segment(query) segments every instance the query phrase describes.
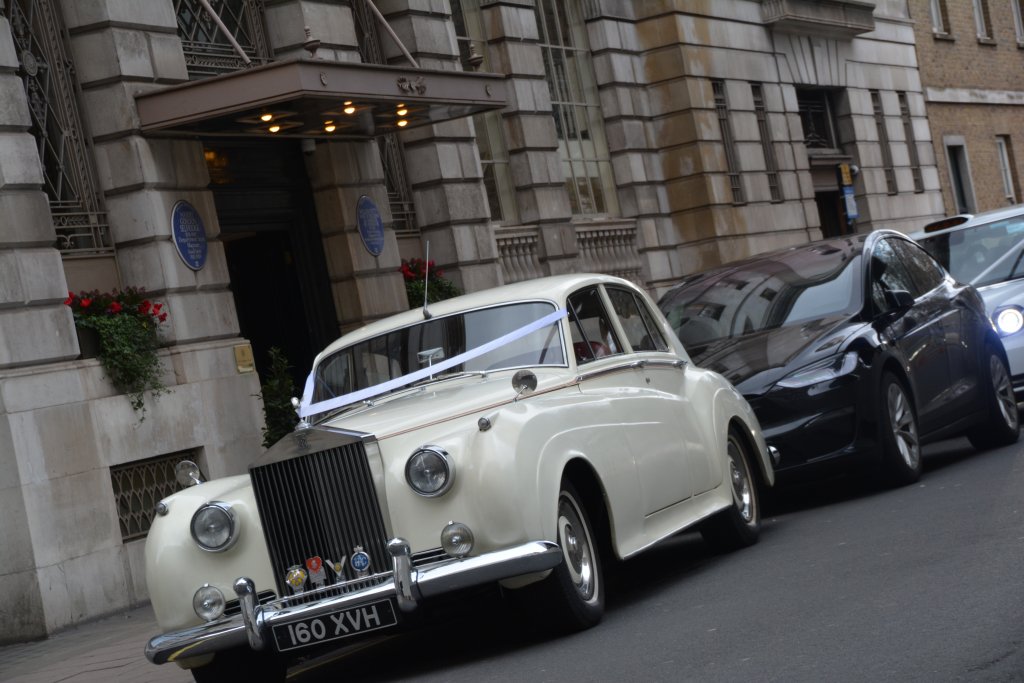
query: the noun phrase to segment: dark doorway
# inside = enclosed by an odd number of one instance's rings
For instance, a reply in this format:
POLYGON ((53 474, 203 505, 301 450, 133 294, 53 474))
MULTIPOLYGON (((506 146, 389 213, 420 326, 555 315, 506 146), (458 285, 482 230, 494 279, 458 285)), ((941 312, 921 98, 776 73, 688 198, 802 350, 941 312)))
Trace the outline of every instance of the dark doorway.
POLYGON ((258 372, 265 379, 270 347, 279 347, 293 367, 292 375, 299 392, 316 353, 339 335, 325 260, 310 187, 298 140, 257 142, 211 141, 204 145, 225 251, 242 336, 251 342, 258 372))
POLYGON ((845 215, 844 206, 841 200, 841 193, 837 191, 824 191, 814 193, 821 226, 822 236, 826 238, 837 237, 852 232, 845 215))

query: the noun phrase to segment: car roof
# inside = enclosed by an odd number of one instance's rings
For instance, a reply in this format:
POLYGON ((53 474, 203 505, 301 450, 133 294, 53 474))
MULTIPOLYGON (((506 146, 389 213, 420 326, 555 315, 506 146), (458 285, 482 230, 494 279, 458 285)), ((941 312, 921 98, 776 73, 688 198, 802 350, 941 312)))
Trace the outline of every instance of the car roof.
POLYGON ((882 236, 893 236, 909 239, 906 234, 890 229, 879 229, 865 233, 859 233, 813 241, 795 245, 755 255, 739 260, 728 262, 716 267, 689 274, 685 278, 662 295, 662 300, 666 299, 669 295, 687 286, 696 280, 704 280, 709 277, 723 276, 730 272, 743 270, 761 263, 775 261, 788 254, 819 249, 824 246, 846 246, 853 247, 855 253, 861 253, 882 236))
MULTIPOLYGON (((464 311, 523 301, 548 301, 557 306, 564 302, 570 293, 583 286, 594 284, 604 284, 624 286, 636 291, 640 291, 636 285, 624 279, 608 275, 589 273, 560 275, 534 279, 488 289, 429 304, 428 309, 431 317, 440 317, 464 311)), ((321 358, 340 349, 361 341, 378 336, 392 330, 399 329, 419 323, 425 319, 422 306, 372 322, 345 334, 327 346, 316 358, 314 365, 320 362, 321 358)))
MULTIPOLYGON (((980 225, 1005 219, 1024 214, 1024 203, 992 210, 976 214, 961 214, 965 221, 953 226, 935 230, 928 230, 928 225, 922 230, 912 234, 911 238, 918 240, 938 235, 947 234, 972 228, 980 225)), ((954 216, 929 223, 933 225, 959 217, 954 216)))

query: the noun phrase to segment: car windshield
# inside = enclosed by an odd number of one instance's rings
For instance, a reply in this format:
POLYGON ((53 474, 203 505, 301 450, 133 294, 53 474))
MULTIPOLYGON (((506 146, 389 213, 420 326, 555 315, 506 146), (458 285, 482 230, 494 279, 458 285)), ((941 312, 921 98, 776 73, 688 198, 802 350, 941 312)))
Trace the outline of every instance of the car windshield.
POLYGON ((714 341, 858 310, 862 303, 861 263, 864 235, 846 239, 836 239, 782 252, 760 259, 694 276, 662 299, 660 306, 682 343, 691 350, 714 341))
POLYGON ((1024 276, 1024 215, 973 227, 919 238, 919 243, 949 271, 958 281, 978 286, 988 285, 1024 276))
MULTIPOLYGON (((536 322, 555 311, 550 302, 525 302, 475 310, 428 320, 362 341, 331 354, 317 366, 314 377, 313 402, 323 401, 388 382, 478 348, 502 336, 536 322)), ((432 378, 439 379, 462 373, 490 371, 528 366, 548 365, 565 366, 560 326, 556 322, 531 332, 511 343, 499 346, 465 362, 443 370, 432 378)))

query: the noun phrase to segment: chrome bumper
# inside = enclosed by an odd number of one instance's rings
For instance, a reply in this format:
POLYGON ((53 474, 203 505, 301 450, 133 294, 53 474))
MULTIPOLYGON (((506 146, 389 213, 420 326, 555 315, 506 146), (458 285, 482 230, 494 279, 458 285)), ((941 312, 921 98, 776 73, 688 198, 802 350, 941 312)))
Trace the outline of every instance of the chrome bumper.
POLYGON ((274 608, 272 604, 256 605, 254 582, 244 576, 235 581, 235 588, 242 609, 241 614, 214 622, 157 636, 151 639, 145 649, 146 656, 151 662, 159 664, 196 657, 247 644, 255 650, 265 647, 266 637, 274 625, 312 617, 386 598, 394 599, 401 611, 413 611, 420 600, 459 589, 553 568, 562 561, 562 553, 557 544, 546 541, 535 541, 482 555, 416 569, 412 569, 409 546, 404 540, 395 538, 388 543, 393 563, 393 580, 364 590, 292 607, 274 608))

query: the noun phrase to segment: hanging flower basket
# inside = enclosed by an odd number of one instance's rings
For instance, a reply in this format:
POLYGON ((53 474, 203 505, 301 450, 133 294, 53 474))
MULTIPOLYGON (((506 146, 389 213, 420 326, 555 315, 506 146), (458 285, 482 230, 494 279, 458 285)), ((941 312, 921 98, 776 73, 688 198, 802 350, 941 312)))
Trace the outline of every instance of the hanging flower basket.
POLYGON ((142 289, 129 288, 105 293, 95 291, 76 294, 70 292, 64 303, 72 309, 83 357, 97 357, 113 385, 127 396, 132 407, 139 415, 140 422, 145 416, 145 393, 158 394, 165 390, 161 381, 162 367, 157 352, 159 347, 158 326, 168 318, 161 305, 152 303, 142 289))

